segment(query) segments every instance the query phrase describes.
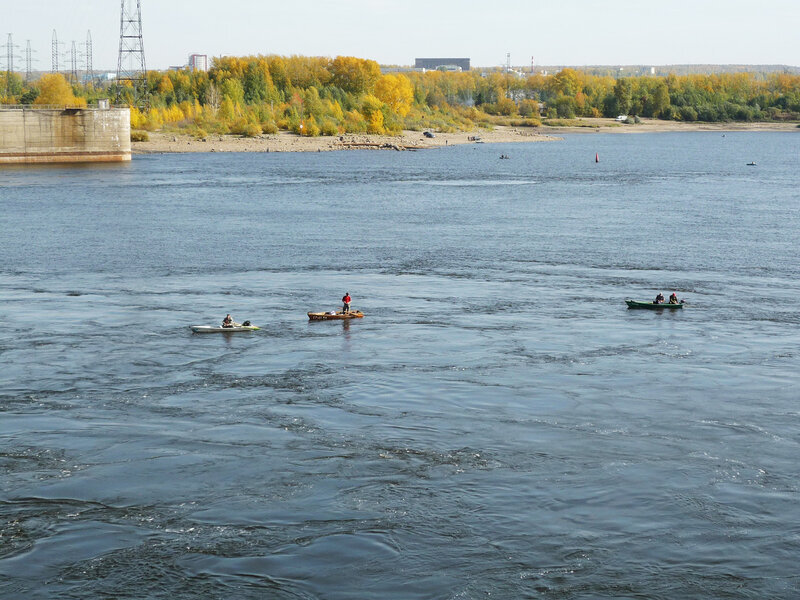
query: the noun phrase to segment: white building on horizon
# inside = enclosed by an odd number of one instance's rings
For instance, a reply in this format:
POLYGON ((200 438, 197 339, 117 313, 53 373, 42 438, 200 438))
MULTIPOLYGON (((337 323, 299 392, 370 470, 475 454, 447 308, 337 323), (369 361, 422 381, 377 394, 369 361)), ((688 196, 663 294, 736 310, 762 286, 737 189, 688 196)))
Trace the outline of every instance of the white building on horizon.
POLYGON ((190 70, 208 71, 208 59, 207 55, 203 54, 198 54, 194 53, 189 55, 188 66, 190 70))

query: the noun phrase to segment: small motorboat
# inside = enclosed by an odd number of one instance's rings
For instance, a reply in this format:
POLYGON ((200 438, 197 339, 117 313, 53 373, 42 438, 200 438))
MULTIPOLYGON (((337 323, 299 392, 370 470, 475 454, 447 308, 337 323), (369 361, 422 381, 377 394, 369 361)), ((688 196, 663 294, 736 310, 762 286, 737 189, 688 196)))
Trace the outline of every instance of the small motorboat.
POLYGON ((625 301, 629 309, 653 309, 657 310, 666 309, 679 309, 683 308, 683 301, 671 304, 667 302, 656 303, 654 302, 644 302, 627 299, 625 301))
POLYGON ((231 333, 255 331, 261 329, 257 326, 249 325, 237 325, 230 327, 214 326, 199 325, 195 326, 189 326, 194 333, 231 333))
POLYGON ((328 320, 343 320, 359 318, 363 318, 364 314, 360 311, 355 310, 351 310, 347 312, 340 311, 318 312, 309 312, 307 313, 309 320, 313 321, 328 320))
POLYGON ((756 163, 754 162, 751 162, 747 163, 747 166, 756 166, 756 163))

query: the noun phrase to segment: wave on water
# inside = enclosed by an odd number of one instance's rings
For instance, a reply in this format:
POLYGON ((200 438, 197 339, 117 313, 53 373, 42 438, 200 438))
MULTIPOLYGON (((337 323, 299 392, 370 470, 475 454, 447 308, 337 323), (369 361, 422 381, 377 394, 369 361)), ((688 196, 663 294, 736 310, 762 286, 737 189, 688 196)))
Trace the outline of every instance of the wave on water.
POLYGON ((496 187, 509 186, 532 185, 539 183, 535 180, 501 179, 487 179, 485 180, 401 180, 393 182, 397 184, 414 185, 423 185, 447 187, 496 187))

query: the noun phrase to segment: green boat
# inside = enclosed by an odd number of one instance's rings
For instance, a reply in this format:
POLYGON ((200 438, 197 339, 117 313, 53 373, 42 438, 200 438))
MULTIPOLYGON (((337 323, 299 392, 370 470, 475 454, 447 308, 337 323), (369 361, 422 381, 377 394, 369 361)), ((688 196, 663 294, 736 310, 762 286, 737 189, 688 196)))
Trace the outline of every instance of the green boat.
POLYGON ((672 304, 664 302, 657 304, 653 302, 643 302, 627 299, 625 301, 629 309, 650 309, 654 310, 671 309, 683 309, 683 302, 672 304))

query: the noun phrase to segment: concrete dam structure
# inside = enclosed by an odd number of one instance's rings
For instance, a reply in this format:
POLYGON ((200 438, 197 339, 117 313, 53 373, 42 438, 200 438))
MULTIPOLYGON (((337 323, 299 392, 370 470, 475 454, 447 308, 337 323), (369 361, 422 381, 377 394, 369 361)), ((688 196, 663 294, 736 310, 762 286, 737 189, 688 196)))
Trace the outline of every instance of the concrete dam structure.
POLYGON ((130 110, 126 108, 92 108, 9 106, 0 106, 0 164, 62 163, 77 162, 122 162, 131 160, 130 123, 130 110))

